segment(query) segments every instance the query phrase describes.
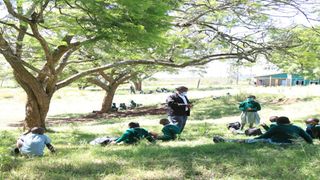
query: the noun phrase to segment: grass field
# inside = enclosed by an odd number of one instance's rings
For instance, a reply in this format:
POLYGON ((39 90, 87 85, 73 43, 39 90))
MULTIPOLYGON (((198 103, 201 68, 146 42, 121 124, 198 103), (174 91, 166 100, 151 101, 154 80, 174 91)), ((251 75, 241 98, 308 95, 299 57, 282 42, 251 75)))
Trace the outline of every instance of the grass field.
MULTIPOLYGON (((52 131, 48 134, 57 150, 57 154, 50 154, 46 149, 44 157, 29 158, 20 156, 11 156, 9 150, 21 132, 17 130, 1 131, 0 136, 0 179, 318 179, 320 149, 318 140, 312 145, 301 143, 290 146, 280 146, 264 144, 246 144, 224 143, 215 144, 211 141, 214 134, 230 138, 248 138, 242 135, 235 136, 226 130, 226 122, 238 120, 238 112, 236 103, 244 98, 247 94, 239 94, 232 96, 223 96, 214 100, 212 98, 194 99, 194 106, 192 114, 183 133, 178 140, 171 142, 158 142, 154 145, 144 141, 136 145, 118 145, 102 147, 89 145, 88 142, 97 137, 104 136, 118 136, 126 130, 128 122, 137 121, 142 126, 152 131, 161 132, 161 127, 157 121, 165 115, 101 119, 87 123, 67 124, 50 127, 52 131)), ((260 114, 264 117, 269 116, 271 111, 275 115, 291 114, 290 118, 296 124, 304 128, 303 120, 309 117, 319 117, 319 98, 310 95, 300 99, 292 98, 286 99, 285 95, 259 94, 259 100, 263 105, 263 110, 260 114), (303 111, 308 112, 300 114, 296 111, 303 111)), ((77 113, 72 115, 77 118, 77 113)))

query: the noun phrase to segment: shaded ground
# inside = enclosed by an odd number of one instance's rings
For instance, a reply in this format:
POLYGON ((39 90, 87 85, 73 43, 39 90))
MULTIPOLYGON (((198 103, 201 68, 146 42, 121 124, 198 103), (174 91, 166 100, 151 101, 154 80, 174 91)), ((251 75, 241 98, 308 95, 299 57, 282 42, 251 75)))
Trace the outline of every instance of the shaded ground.
MULTIPOLYGON (((305 104, 305 98, 314 95, 320 90, 320 86, 308 87, 272 87, 268 88, 252 87, 228 89, 224 90, 200 91, 191 91, 188 95, 191 99, 204 98, 210 100, 214 97, 224 96, 227 92, 233 95, 242 92, 257 94, 258 100, 262 93, 271 93, 285 98, 267 99, 269 100, 260 102, 264 104, 266 103, 271 105, 268 107, 264 106, 261 112, 262 118, 268 118, 273 113, 285 115, 287 114, 291 117, 301 117, 300 114, 314 114, 317 109, 319 103, 313 103, 310 107, 310 103, 305 104), (285 107, 289 105, 292 105, 294 109, 290 107, 285 110, 278 109, 281 106, 285 107)), ((99 91, 78 91, 74 89, 64 89, 64 90, 56 94, 50 108, 48 116, 50 121, 49 124, 57 124, 75 122, 89 122, 99 118, 106 118, 106 119, 114 117, 135 116, 134 114, 149 114, 146 112, 128 112, 114 113, 110 115, 94 116, 91 118, 78 115, 81 114, 99 109, 104 93, 99 91), (76 115, 74 116, 68 117, 62 116, 67 113, 76 115)), ((21 120, 23 120, 25 115, 24 108, 25 98, 20 91, 18 93, 15 89, 11 92, 3 91, 0 97, 0 128, 6 129, 21 125, 21 120)), ((155 104, 159 104, 163 103, 169 94, 167 93, 162 93, 158 94, 117 95, 114 102, 125 102, 131 99, 138 103, 148 106, 155 104)), ((217 120, 217 123, 220 119, 223 121, 230 118, 237 119, 239 113, 235 102, 230 109, 234 112, 231 114, 227 111, 217 116, 212 112, 213 117, 204 117, 201 119, 217 120)), ((201 116, 195 116, 196 114, 194 110, 191 117, 196 120, 201 116)), ((225 108, 220 107, 221 113, 225 108)), ((157 114, 159 113, 148 113, 150 114, 157 114)))
MULTIPOLYGON (((57 92, 54 96, 48 113, 48 117, 67 113, 72 114, 82 114, 90 112, 94 110, 99 110, 104 96, 104 91, 88 91, 86 90, 80 91, 77 89, 71 88, 67 88, 57 92)), ((19 89, 0 89, 0 128, 6 129, 14 124, 19 124, 20 121, 24 119, 25 115, 25 105, 26 99, 25 95, 23 91, 19 89)), ((118 104, 121 103, 128 103, 132 100, 139 104, 143 104, 143 106, 147 106, 164 103, 166 99, 170 93, 156 93, 154 94, 133 94, 135 95, 128 94, 124 95, 120 94, 115 95, 114 102, 118 104)), ((195 98, 202 98, 206 97, 224 95, 228 92, 232 94, 238 93, 240 90, 221 89, 223 90, 217 90, 199 91, 193 90, 189 92, 188 96, 195 98)))
MULTIPOLYGON (((162 106, 150 106, 142 107, 115 112, 105 113, 96 113, 96 112, 88 114, 67 114, 63 116, 55 116, 47 118, 47 126, 60 125, 74 123, 84 123, 96 121, 107 121, 114 118, 135 117, 145 116, 150 115, 161 115, 166 116, 166 109, 163 104, 162 106)), ((238 115, 239 111, 237 107, 233 101, 229 104, 222 103, 224 106, 220 104, 226 100, 220 99, 205 98, 204 100, 202 99, 194 100, 194 104, 198 104, 201 106, 205 105, 206 109, 200 110, 204 108, 201 107, 196 110, 190 118, 192 120, 200 120, 204 122, 213 123, 225 123, 229 122, 238 121, 239 119, 238 115), (201 113, 205 113, 204 117, 201 113), (219 104, 215 104, 216 101, 219 104)), ((313 114, 318 110, 316 105, 320 102, 305 102, 304 103, 305 99, 297 98, 278 98, 274 99, 263 99, 260 103, 264 104, 262 112, 259 113, 262 118, 262 122, 268 119, 269 116, 274 115, 285 115, 291 118, 294 114, 299 116, 297 118, 306 114, 313 114), (301 114, 301 111, 298 111, 300 107, 309 107, 308 110, 303 110, 304 113, 301 114)), ((17 123, 12 123, 8 125, 14 127, 21 127, 24 123, 21 121, 17 123)), ((152 120, 150 123, 154 123, 152 120)))
MULTIPOLYGON (((141 107, 133 109, 115 112, 105 113, 92 113, 85 115, 78 115, 78 117, 70 117, 66 118, 60 117, 53 117, 47 118, 47 125, 51 126, 52 125, 61 125, 70 123, 87 122, 95 121, 99 119, 108 119, 118 117, 116 118, 127 117, 133 117, 149 115, 165 115, 166 113, 166 108, 164 107, 150 106, 152 107, 141 107)), ((18 123, 13 123, 9 124, 9 126, 14 127, 21 127, 23 124, 22 120, 18 123)))

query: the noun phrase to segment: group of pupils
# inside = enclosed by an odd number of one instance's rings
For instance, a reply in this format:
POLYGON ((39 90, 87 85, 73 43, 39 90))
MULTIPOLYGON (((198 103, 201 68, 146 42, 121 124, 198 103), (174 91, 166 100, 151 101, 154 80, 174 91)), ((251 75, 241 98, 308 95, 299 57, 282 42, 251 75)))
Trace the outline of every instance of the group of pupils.
MULTIPOLYGON (((90 142, 90 144, 110 145, 123 143, 126 144, 134 144, 142 139, 146 139, 153 144, 156 140, 167 141, 175 140, 177 137, 183 130, 186 124, 187 118, 190 114, 190 110, 192 106, 186 95, 188 88, 182 86, 175 89, 178 91, 167 98, 168 115, 169 119, 160 119, 159 123, 163 126, 161 136, 157 133, 148 131, 144 128, 140 127, 139 123, 135 122, 130 122, 128 125, 128 129, 119 137, 108 137, 98 138, 90 142)), ((307 143, 313 144, 313 138, 320 138, 320 130, 319 119, 311 118, 305 121, 307 126, 306 130, 292 124, 288 118, 283 116, 281 117, 273 116, 269 118, 271 123, 269 127, 264 123, 260 125, 267 131, 265 133, 252 139, 225 139, 219 136, 214 136, 213 139, 214 143, 226 142, 253 143, 260 142, 275 144, 292 144, 300 137, 304 139, 307 143)), ((34 127, 20 137, 17 141, 16 147, 13 152, 17 154, 36 156, 42 156, 46 146, 53 154, 56 150, 51 144, 50 138, 44 134, 45 129, 38 127, 34 127)), ((260 118, 257 111, 261 110, 260 104, 255 100, 255 96, 250 95, 245 101, 240 103, 239 108, 242 112, 241 117, 241 123, 239 123, 239 127, 235 129, 229 127, 229 129, 236 133, 241 132, 246 124, 249 124, 249 129, 253 128, 253 124, 260 124, 260 118)))
MULTIPOLYGON (((187 118, 190 114, 190 110, 192 106, 186 95, 188 90, 188 88, 184 86, 176 87, 176 92, 171 95, 166 99, 169 120, 165 118, 161 119, 159 123, 163 126, 161 135, 154 132, 150 132, 143 128, 136 122, 130 122, 128 125, 129 128, 119 137, 105 137, 97 138, 89 143, 95 145, 100 144, 100 145, 125 143, 126 144, 133 144, 137 143, 140 139, 147 139, 148 141, 153 143, 157 140, 166 141, 175 140, 178 134, 181 134, 186 124, 187 118)), ((16 147, 14 150, 14 154, 19 154, 37 156, 42 156, 45 146, 47 146, 51 152, 55 152, 54 147, 50 144, 51 142, 50 138, 46 135, 44 135, 44 129, 40 127, 35 127, 31 129, 31 130, 24 134, 18 139, 16 147)))
MULTIPOLYGON (((118 138, 98 138, 89 144, 118 144, 122 143, 127 144, 133 144, 137 143, 140 139, 146 139, 153 144, 157 140, 168 141, 177 139, 177 135, 181 133, 181 129, 177 125, 171 124, 168 119, 161 119, 159 123, 163 126, 161 135, 156 134, 158 133, 148 131, 144 128, 140 127, 139 123, 135 122, 131 122, 128 124, 129 128, 118 138)), ((42 156, 44 153, 44 148, 47 147, 52 153, 56 152, 55 148, 51 145, 51 140, 48 136, 44 134, 45 129, 40 127, 35 127, 26 133, 25 133, 18 139, 16 144, 16 148, 13 150, 15 154, 20 154, 30 156, 42 156)))

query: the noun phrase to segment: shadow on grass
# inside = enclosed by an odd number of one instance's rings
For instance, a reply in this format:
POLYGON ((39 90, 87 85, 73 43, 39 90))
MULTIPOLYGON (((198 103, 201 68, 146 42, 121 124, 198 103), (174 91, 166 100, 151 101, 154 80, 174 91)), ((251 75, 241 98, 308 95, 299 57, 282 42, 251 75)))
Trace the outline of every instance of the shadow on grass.
MULTIPOLYGON (((238 115, 242 114, 238 107, 240 102, 246 99, 247 94, 237 94, 239 95, 231 96, 209 97, 201 99, 194 100, 194 105, 191 118, 196 117, 197 120, 210 119, 214 119, 229 116, 238 115)), ((265 94, 260 94, 258 98, 258 102, 262 105, 262 109, 268 108, 272 110, 281 110, 283 105, 294 104, 292 103, 310 101, 317 99, 317 97, 295 98, 287 98, 281 95, 265 94)))
POLYGON ((107 162, 103 163, 99 161, 90 163, 73 164, 72 162, 66 163, 62 163, 57 166, 57 164, 44 164, 36 166, 35 168, 41 172, 46 172, 46 179, 64 179, 81 178, 79 179, 88 178, 99 179, 101 175, 110 174, 115 173, 121 169, 121 165, 117 163, 107 162))
POLYGON ((54 140, 53 143, 56 144, 63 144, 67 143, 74 144, 85 144, 96 138, 97 135, 92 133, 86 133, 81 131, 75 130, 71 132, 59 132, 47 134, 51 137, 50 138, 54 140))
MULTIPOLYGON (((92 147, 85 143, 81 145, 80 141, 89 141, 96 137, 94 134, 76 131, 65 133, 50 133, 50 135, 57 145, 58 153, 54 155, 45 155, 45 157, 19 162, 24 169, 14 169, 23 173, 30 172, 26 177, 44 179, 100 179, 106 176, 111 175, 118 177, 129 177, 135 179, 146 179, 147 175, 144 173, 153 172, 160 173, 158 179, 163 179, 164 174, 170 173, 170 169, 178 170, 179 174, 170 178, 186 179, 219 179, 223 178, 230 179, 305 179, 307 173, 309 179, 317 179, 320 168, 318 165, 319 147, 314 145, 295 145, 283 147, 279 146, 264 144, 238 144, 234 143, 206 144, 196 145, 191 142, 187 145, 172 147, 175 142, 163 143, 160 142, 155 145, 147 145, 143 143, 132 146, 123 146, 92 147), (309 169, 312 164, 312 170, 309 169)), ((188 135, 192 139, 200 136, 211 137, 212 132, 217 130, 220 126, 215 126, 208 128, 208 124, 204 123, 196 127, 192 127, 188 135)), ((15 177, 15 173, 10 176, 15 177)))
MULTIPOLYGON (((233 177, 237 176, 243 178, 247 178, 288 179, 304 179, 305 175, 302 169, 309 168, 309 163, 315 163, 318 161, 314 158, 319 155, 317 147, 308 145, 304 146, 295 145, 297 146, 284 147, 269 145, 258 144, 254 145, 225 143, 227 144, 209 144, 190 147, 189 146, 177 147, 145 146, 139 146, 132 149, 112 151, 96 151, 95 154, 97 157, 106 158, 112 156, 123 159, 136 168, 142 167, 146 170, 161 169, 165 169, 169 167, 177 167, 182 170, 184 178, 189 178, 200 177, 205 178, 203 173, 209 171, 213 178, 220 178, 233 177), (200 165, 202 168, 201 172, 198 170, 200 165)), ((308 174, 308 178, 317 178, 316 174, 308 174)))
POLYGON ((115 124, 125 122, 129 120, 129 118, 113 118, 107 119, 101 118, 103 119, 100 119, 92 123, 92 125, 102 125, 115 124))
POLYGON ((309 115, 299 119, 295 119, 294 122, 297 123, 305 124, 305 120, 309 119, 310 118, 316 118, 320 119, 320 114, 312 114, 314 115, 309 115))
POLYGON ((223 96, 216 99, 210 98, 206 98, 198 100, 195 101, 194 106, 192 113, 192 117, 196 117, 197 120, 202 120, 210 118, 216 119, 214 118, 222 118, 220 117, 235 115, 240 114, 240 112, 238 108, 238 103, 236 99, 238 97, 228 96, 223 96))
POLYGON ((53 120, 61 118, 79 118, 84 116, 88 114, 89 113, 63 113, 65 114, 61 114, 53 115, 48 117, 49 120, 53 120))

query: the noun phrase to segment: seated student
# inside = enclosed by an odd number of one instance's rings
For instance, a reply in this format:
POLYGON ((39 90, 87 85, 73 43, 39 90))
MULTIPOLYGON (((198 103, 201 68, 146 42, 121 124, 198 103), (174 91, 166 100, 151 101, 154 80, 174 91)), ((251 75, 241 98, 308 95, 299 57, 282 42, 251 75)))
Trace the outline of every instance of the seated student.
POLYGON ((162 119, 160 120, 160 124, 162 124, 164 126, 162 130, 163 134, 164 135, 158 136, 155 138, 159 140, 166 141, 174 140, 176 139, 176 135, 179 134, 180 134, 180 128, 177 126, 173 124, 170 124, 170 121, 167 119, 162 119))
POLYGON ((276 119, 277 121, 278 116, 271 116, 269 119, 270 123, 271 122, 270 126, 269 126, 264 123, 261 124, 262 127, 267 131, 271 128, 277 125, 276 119))
POLYGON ((315 126, 311 129, 312 133, 313 137, 314 135, 315 140, 316 138, 320 140, 320 125, 317 125, 315 126))
POLYGON ((315 118, 310 118, 305 121, 307 127, 306 128, 306 133, 307 133, 313 138, 315 138, 315 136, 313 132, 314 131, 316 130, 311 131, 313 130, 311 129, 316 129, 318 128, 314 128, 319 124, 319 119, 315 118))
POLYGON ((127 144, 132 144, 136 143, 141 139, 145 138, 150 142, 155 142, 154 138, 151 135, 146 129, 140 127, 139 123, 133 122, 131 122, 128 124, 129 128, 121 137, 110 143, 112 144, 116 144, 122 142, 126 143, 127 144))
POLYGON ((54 147, 50 144, 51 142, 50 138, 46 135, 44 135, 44 128, 39 127, 35 127, 33 128, 18 139, 17 144, 16 143, 17 147, 15 150, 15 153, 19 153, 20 152, 21 154, 37 156, 42 156, 44 153, 44 147, 47 146, 47 147, 53 154, 55 151, 54 147))
POLYGON ((277 120, 277 125, 271 128, 265 133, 253 139, 241 140, 226 140, 220 137, 216 136, 212 139, 215 143, 220 142, 233 142, 248 143, 263 142, 267 142, 273 144, 290 144, 294 142, 294 140, 298 138, 298 137, 302 137, 306 142, 312 144, 313 142, 312 138, 301 128, 297 126, 290 124, 290 120, 286 117, 279 117, 277 120))

